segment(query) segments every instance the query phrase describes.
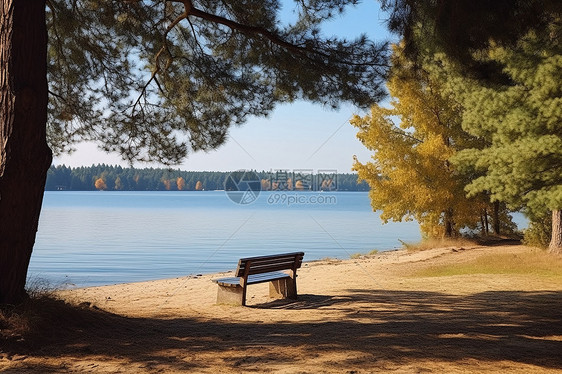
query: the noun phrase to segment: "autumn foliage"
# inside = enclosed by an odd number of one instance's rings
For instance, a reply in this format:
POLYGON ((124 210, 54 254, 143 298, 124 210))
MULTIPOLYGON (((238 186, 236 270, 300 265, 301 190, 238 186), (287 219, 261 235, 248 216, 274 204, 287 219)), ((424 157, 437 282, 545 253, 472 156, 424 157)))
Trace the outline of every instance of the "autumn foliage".
POLYGON ((99 177, 101 178, 96 179, 95 184, 95 188, 99 190, 106 190, 107 188, 106 182, 105 182, 103 178, 99 177))
POLYGON ((402 54, 401 47, 395 46, 392 71, 387 85, 391 98, 390 107, 375 105, 371 108, 371 114, 362 118, 356 115, 351 122, 359 131, 357 136, 365 146, 373 152, 371 161, 366 163, 355 160, 354 170, 358 171, 359 177, 367 181, 371 187, 370 196, 373 210, 382 210, 381 219, 397 221, 415 219, 420 223, 423 234, 428 237, 455 237, 463 227, 476 228, 480 226, 483 212, 491 211, 489 200, 485 195, 467 197, 464 189, 469 181, 468 177, 458 172, 448 160, 460 150, 470 147, 479 147, 480 140, 464 131, 461 126, 462 119, 460 115, 463 108, 448 96, 442 94, 442 81, 423 70, 415 69, 402 54))
POLYGON ((168 179, 162 179, 162 182, 165 188, 165 189, 169 191, 171 188, 171 181, 168 179))
POLYGON ((185 187, 186 183, 184 178, 182 177, 178 177, 176 181, 176 184, 179 191, 181 191, 185 189, 185 187))

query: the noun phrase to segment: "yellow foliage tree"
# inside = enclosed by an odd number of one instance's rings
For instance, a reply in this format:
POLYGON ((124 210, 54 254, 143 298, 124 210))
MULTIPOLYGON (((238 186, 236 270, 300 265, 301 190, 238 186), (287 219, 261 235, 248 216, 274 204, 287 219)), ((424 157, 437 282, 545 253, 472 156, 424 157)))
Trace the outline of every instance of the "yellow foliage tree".
POLYGON ((324 179, 321 184, 321 190, 332 190, 333 183, 333 179, 324 179))
POLYGON ((171 181, 168 179, 163 178, 162 180, 161 180, 165 188, 165 189, 169 191, 171 188, 171 181))
POLYGON ((464 189, 468 180, 454 170, 449 160, 459 149, 476 146, 479 141, 461 129, 461 107, 449 97, 441 94, 440 82, 421 69, 414 69, 402 54, 400 47, 394 46, 393 65, 387 87, 392 98, 389 109, 374 104, 369 115, 363 118, 356 116, 350 121, 359 131, 357 136, 366 147, 374 152, 371 161, 362 165, 355 156, 354 170, 358 171, 359 177, 369 182, 371 203, 374 210, 382 210, 381 218, 386 222, 416 219, 420 224, 423 234, 427 237, 454 237, 462 227, 476 228, 481 221, 481 213, 487 204, 484 197, 467 198, 464 189))
POLYGON ((180 191, 184 190, 186 183, 184 178, 182 177, 178 177, 176 181, 177 187, 179 191, 180 191))
POLYGON ((95 188, 99 190, 106 190, 107 188, 107 186, 103 178, 99 177, 101 178, 96 179, 95 184, 95 188))
POLYGON ((195 190, 200 191, 203 189, 203 185, 201 181, 197 181, 196 185, 195 186, 195 190))
POLYGON ((270 190, 271 188, 271 183, 269 179, 261 179, 261 190, 266 191, 270 190))
POLYGON ((289 190, 293 190, 293 183, 292 178, 288 178, 286 183, 287 185, 287 189, 289 190))

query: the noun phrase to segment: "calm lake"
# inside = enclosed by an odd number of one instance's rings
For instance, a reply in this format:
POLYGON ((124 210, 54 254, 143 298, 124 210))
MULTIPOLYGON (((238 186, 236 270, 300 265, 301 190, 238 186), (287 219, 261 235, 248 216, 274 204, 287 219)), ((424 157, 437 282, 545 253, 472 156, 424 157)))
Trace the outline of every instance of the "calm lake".
POLYGON ((270 254, 293 251, 305 251, 305 261, 327 258, 347 258, 356 253, 366 253, 374 249, 387 250, 400 247, 400 241, 415 242, 421 239, 417 222, 389 223, 382 226, 378 213, 372 212, 367 192, 262 192, 252 204, 236 204, 222 191, 164 192, 97 192, 46 192, 35 246, 29 270, 30 283, 38 279, 47 280, 52 286, 91 286, 167 278, 228 270, 234 269, 240 257, 270 254))
POLYGON ((420 237, 418 224, 414 222, 381 224, 378 214, 371 211, 367 192, 262 192, 252 204, 236 204, 222 191, 165 192, 46 192, 35 246, 29 270, 30 281, 43 278, 55 286, 90 286, 158 279, 234 269, 240 257, 303 250, 307 261, 328 257, 346 258, 355 253, 365 253, 374 249, 385 250, 400 247, 399 239, 405 241, 418 241, 420 237))

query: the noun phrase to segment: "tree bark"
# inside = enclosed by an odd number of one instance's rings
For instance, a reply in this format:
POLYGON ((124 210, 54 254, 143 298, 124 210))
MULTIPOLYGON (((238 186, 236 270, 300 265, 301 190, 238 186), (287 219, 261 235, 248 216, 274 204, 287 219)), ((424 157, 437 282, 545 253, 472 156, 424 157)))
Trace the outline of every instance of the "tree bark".
POLYGON ((483 227, 485 236, 488 236, 489 234, 489 229, 488 214, 487 209, 483 209, 483 212, 481 220, 482 220, 483 227))
POLYGON ((562 208, 557 210, 553 210, 552 215, 552 234, 551 241, 549 247, 549 252, 553 253, 562 254, 562 208))
POLYGON ((500 211, 500 202, 496 200, 493 204, 493 228, 494 232, 496 235, 500 235, 500 231, 501 227, 499 215, 500 211))
POLYGON ((451 238, 454 236, 455 232, 454 227, 453 210, 454 209, 450 208, 444 212, 444 221, 445 229, 444 236, 447 238, 451 238))
POLYGON ((0 0, 0 304, 13 304, 22 300, 26 295, 25 286, 28 267, 36 235, 48 168, 52 160, 52 155, 46 140, 47 105, 48 97, 47 74, 47 37, 44 0, 0 0))

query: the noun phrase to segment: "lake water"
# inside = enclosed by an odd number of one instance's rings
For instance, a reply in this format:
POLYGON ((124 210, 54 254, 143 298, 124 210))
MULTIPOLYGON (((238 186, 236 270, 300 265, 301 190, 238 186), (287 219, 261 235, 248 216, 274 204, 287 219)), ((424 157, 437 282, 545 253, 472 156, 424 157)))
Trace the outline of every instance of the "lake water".
POLYGON ((296 251, 305 251, 305 260, 314 260, 328 257, 347 258, 356 253, 366 253, 374 249, 385 250, 400 247, 400 240, 411 242, 420 240, 419 225, 413 222, 381 224, 378 213, 372 212, 366 192, 326 192, 322 193, 262 192, 254 203, 245 205, 234 204, 223 191, 171 192, 46 192, 38 232, 29 270, 30 281, 42 278, 55 286, 90 286, 158 279, 234 269, 240 257, 296 251))
POLYGON ((418 223, 410 222, 381 224, 378 213, 371 210, 367 192, 262 192, 254 203, 242 205, 234 203, 224 191, 158 192, 46 192, 37 236, 28 274, 31 282, 38 279, 46 280, 53 286, 92 286, 166 278, 222 271, 234 269, 239 258, 243 257, 297 251, 305 251, 305 261, 327 258, 347 258, 356 253, 366 253, 374 249, 385 250, 401 247, 400 241, 416 242, 421 239, 418 223))

